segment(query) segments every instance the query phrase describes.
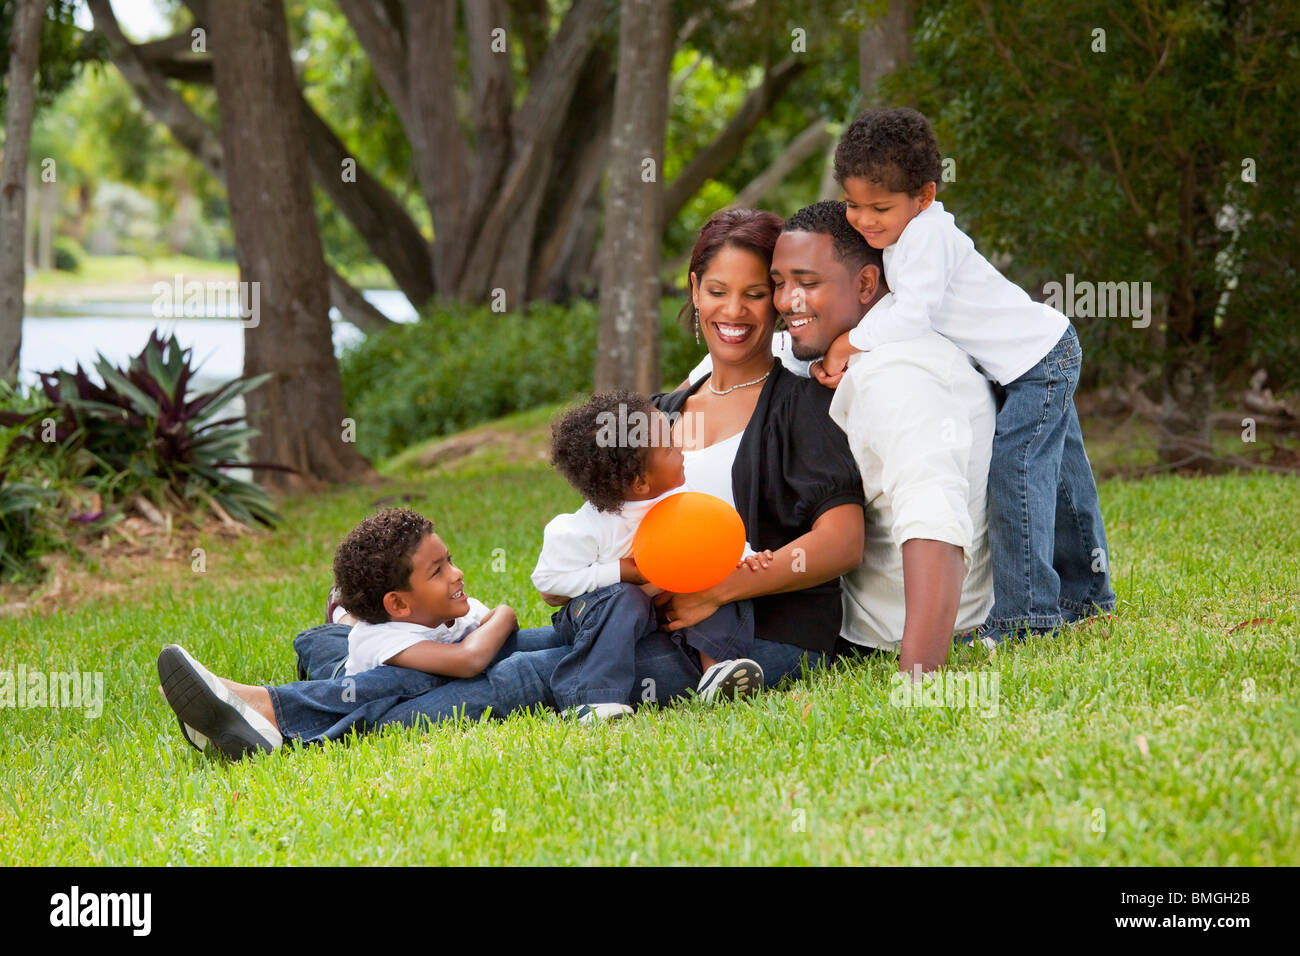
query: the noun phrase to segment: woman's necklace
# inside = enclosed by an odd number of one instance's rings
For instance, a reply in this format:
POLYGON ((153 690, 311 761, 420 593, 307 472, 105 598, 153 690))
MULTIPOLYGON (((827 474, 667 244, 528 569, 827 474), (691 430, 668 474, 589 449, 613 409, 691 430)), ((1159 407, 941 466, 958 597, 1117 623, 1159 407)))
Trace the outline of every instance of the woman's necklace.
POLYGON ((760 377, 748 382, 741 383, 722 390, 719 390, 713 387, 711 380, 706 383, 709 389, 714 395, 723 396, 738 389, 754 385, 763 381, 771 375, 771 367, 769 370, 760 377))

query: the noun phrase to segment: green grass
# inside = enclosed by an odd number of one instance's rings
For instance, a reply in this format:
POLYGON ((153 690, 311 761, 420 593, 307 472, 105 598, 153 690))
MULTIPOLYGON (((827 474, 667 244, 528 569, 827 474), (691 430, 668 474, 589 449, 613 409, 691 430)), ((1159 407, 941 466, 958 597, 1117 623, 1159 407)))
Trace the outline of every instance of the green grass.
POLYGON ((219 674, 280 683, 294 678, 292 636, 319 619, 333 544, 380 497, 408 495, 447 535, 474 595, 515 605, 525 626, 542 625, 548 613, 527 584, 545 520, 578 500, 545 466, 494 465, 381 488, 354 488, 286 504, 284 531, 236 541, 206 540, 206 572, 193 572, 190 555, 146 565, 125 595, 85 601, 45 615, 3 619, 0 669, 103 671, 107 693, 101 717, 51 707, 0 711, 0 857, 10 864, 718 864, 1300 864, 1297 660, 1300 527, 1296 478, 1260 475, 1194 480, 1169 477, 1102 485, 1120 608, 1113 620, 996 653, 963 649, 950 664, 958 671, 997 671, 999 713, 891 705, 891 660, 850 663, 740 704, 647 711, 609 727, 577 727, 546 713, 428 731, 396 729, 321 748, 298 748, 236 764, 205 759, 187 747, 156 688, 155 657, 163 644, 179 640, 219 674))

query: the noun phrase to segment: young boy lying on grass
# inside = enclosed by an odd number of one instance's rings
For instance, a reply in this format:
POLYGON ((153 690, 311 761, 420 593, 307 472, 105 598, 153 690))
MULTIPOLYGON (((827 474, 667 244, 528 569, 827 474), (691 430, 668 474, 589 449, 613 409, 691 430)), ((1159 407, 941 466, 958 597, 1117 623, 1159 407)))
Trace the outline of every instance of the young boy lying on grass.
MULTIPOLYGON (((359 620, 349 633, 345 673, 350 676, 383 665, 403 667, 449 678, 470 678, 483 672, 518 626, 515 611, 503 604, 491 609, 465 594, 463 572, 453 564, 451 554, 429 520, 408 509, 388 509, 364 520, 340 543, 334 558, 334 579, 341 605, 359 620)), ((277 746, 280 736, 273 726, 176 644, 163 649, 157 661, 163 692, 178 717, 187 740, 201 751, 208 740, 235 759, 249 749, 267 749, 267 741, 277 746)))

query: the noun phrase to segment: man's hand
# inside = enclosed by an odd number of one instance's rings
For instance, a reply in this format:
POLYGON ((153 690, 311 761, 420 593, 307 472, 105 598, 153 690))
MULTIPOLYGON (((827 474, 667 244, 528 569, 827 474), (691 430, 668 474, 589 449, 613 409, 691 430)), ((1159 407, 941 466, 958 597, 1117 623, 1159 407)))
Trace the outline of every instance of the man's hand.
POLYGON ((552 594, 544 591, 539 591, 539 595, 546 604, 553 607, 560 607, 565 605, 569 602, 570 598, 566 596, 552 594))

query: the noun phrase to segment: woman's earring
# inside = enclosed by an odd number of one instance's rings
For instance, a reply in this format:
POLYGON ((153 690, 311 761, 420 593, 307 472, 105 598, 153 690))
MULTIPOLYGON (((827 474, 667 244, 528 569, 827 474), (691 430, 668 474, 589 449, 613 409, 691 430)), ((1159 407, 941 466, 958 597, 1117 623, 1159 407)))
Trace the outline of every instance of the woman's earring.
POLYGON ((694 327, 697 344, 701 344, 699 313, 698 308, 695 308, 694 313, 694 327))

